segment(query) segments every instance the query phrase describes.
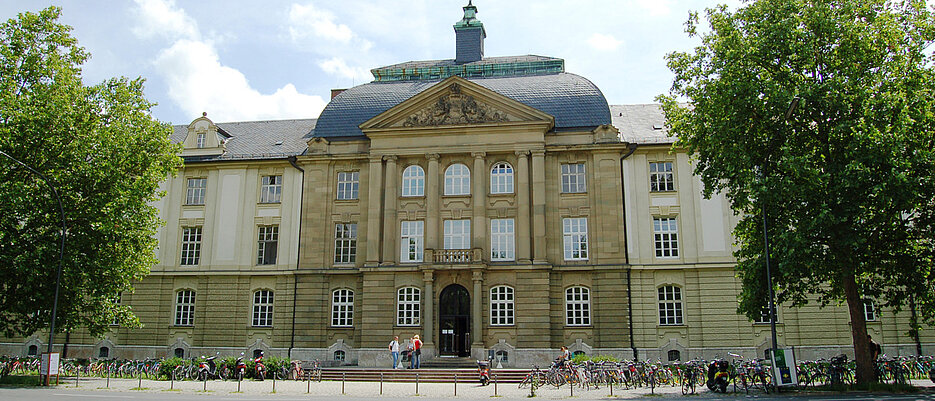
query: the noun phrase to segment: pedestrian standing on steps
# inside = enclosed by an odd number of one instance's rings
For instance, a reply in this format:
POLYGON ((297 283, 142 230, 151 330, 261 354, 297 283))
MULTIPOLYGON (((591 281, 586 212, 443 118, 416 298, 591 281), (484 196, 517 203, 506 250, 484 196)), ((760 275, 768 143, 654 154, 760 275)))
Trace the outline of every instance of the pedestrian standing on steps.
POLYGON ((398 336, 394 336, 394 338, 389 344, 389 349, 391 352, 393 363, 392 368, 395 369, 397 368, 399 360, 399 349, 398 336))
POLYGON ((423 344, 418 334, 415 334, 412 340, 413 346, 413 369, 420 369, 421 355, 421 349, 423 344))

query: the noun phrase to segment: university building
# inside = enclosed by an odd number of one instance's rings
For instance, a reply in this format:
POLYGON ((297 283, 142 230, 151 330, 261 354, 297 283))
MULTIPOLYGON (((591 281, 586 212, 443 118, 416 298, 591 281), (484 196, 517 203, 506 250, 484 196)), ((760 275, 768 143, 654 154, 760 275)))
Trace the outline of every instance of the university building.
MULTIPOLYGON (((167 225, 159 232, 159 266, 120 301, 131 305, 144 327, 140 329, 115 328, 102 340, 72 332, 69 356, 135 358, 263 351, 270 355, 366 366, 390 366, 387 344, 395 334, 404 340, 418 333, 425 344, 424 360, 464 357, 482 359, 492 350, 505 366, 542 365, 556 356, 561 345, 588 354, 669 361, 738 353, 747 357, 762 356, 769 345, 769 319, 753 322, 736 312, 740 283, 734 271, 732 227, 739 221, 722 194, 706 200, 686 152, 673 148, 659 105, 609 105, 598 87, 585 78, 565 71, 563 59, 540 56, 484 57, 485 30, 470 2, 455 26, 455 59, 407 62, 373 69, 374 81, 336 92, 318 119, 216 123, 205 115, 176 128, 171 140, 183 144, 184 169, 163 184, 168 195, 157 204, 167 225)), ((852 351, 847 308, 810 306, 778 311, 779 345, 794 347, 800 360, 852 351)), ((933 337, 925 332, 919 342, 908 336, 908 314, 879 309, 868 299, 866 310, 870 333, 890 355, 932 351, 933 337)), ((44 346, 40 335, 3 343, 3 353, 25 354, 44 346)))

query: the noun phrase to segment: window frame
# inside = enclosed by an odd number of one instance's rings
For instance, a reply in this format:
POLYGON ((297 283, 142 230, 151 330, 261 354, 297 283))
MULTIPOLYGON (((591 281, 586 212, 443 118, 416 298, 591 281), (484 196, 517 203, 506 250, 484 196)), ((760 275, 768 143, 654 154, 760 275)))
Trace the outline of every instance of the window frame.
POLYGON ((681 286, 672 284, 658 287, 657 292, 658 314, 659 319, 658 321, 660 326, 679 326, 684 325, 684 303, 681 286))
POLYGON ((462 250, 471 249, 471 219, 448 219, 443 221, 443 249, 448 250, 462 250))
POLYGON ((359 171, 341 171, 337 173, 337 177, 336 200, 355 200, 359 199, 359 171))
POLYGON ((274 297, 274 291, 267 289, 260 289, 253 292, 252 327, 273 327, 274 297))
POLYGON ((263 266, 276 265, 278 260, 278 253, 279 225, 260 225, 258 228, 257 266, 263 266), (269 254, 272 254, 271 261, 269 254))
POLYGON ((879 322, 879 316, 878 309, 875 303, 871 300, 864 299, 863 304, 863 309, 865 320, 865 322, 879 322))
POLYGON ((424 220, 404 220, 400 222, 400 263, 419 263, 423 261, 424 257, 424 220))
POLYGON ((560 165, 561 187, 561 193, 566 194, 583 193, 587 193, 587 184, 585 163, 564 163, 560 165))
POLYGON ((515 242, 515 221, 510 217, 505 219, 491 219, 490 222, 491 261, 515 261, 515 253, 516 249, 515 242), (498 253, 505 256, 501 258, 498 253), (500 249, 501 246, 507 249, 500 249), (509 232, 505 231, 509 227, 509 232))
POLYGON ((410 286, 397 288, 396 305, 396 326, 401 327, 416 327, 421 325, 421 304, 422 300, 421 293, 421 288, 410 286))
POLYGON ((587 217, 567 217, 562 219, 563 247, 563 256, 565 261, 587 261, 589 257, 588 228, 588 221, 587 217))
POLYGON ((653 216, 654 254, 657 259, 679 259, 678 227, 677 216, 653 216))
POLYGON ((515 326, 515 289, 507 285, 498 285, 489 288, 489 297, 490 303, 489 307, 490 323, 491 326, 515 326))
POLYGON ((453 163, 446 168, 444 175, 444 196, 466 196, 471 195, 471 172, 467 165, 460 163, 453 163), (455 172, 454 169, 460 170, 455 172))
POLYGON ((277 204, 282 202, 283 175, 265 175, 261 177, 260 196, 259 203, 264 204, 277 204))
POLYGON ((514 178, 515 170, 510 163, 503 161, 494 164, 490 170, 490 194, 494 195, 501 194, 513 194, 515 190, 514 183, 515 179, 514 178))
POLYGON ((196 291, 191 289, 180 289, 175 291, 176 297, 174 319, 174 326, 183 327, 194 327, 194 315, 195 309, 196 291))
POLYGON ((193 226, 191 227, 182 227, 181 243, 180 250, 180 266, 200 266, 200 254, 203 237, 203 226, 193 226))
POLYGON ((355 294, 353 290, 346 288, 339 288, 332 291, 331 314, 331 327, 344 328, 353 327, 354 309, 354 298, 355 294))
POLYGON ((406 167, 402 173, 401 192, 401 197, 423 197, 425 189, 425 171, 420 165, 414 164, 406 167))
POLYGON ((206 137, 207 137, 206 133, 196 133, 196 148, 201 149, 206 147, 206 137))
POLYGON ((658 162, 650 162, 649 165, 650 192, 656 193, 661 192, 671 192, 675 191, 674 164, 672 161, 662 161, 658 162))
POLYGON ((205 205, 207 180, 207 177, 191 177, 187 179, 185 206, 196 206, 205 205))
POLYGON ((356 264, 357 242, 358 234, 356 221, 349 223, 335 223, 334 240, 334 263, 340 265, 351 265, 356 264))
POLYGON ((591 305, 590 288, 583 286, 571 286, 565 289, 565 326, 591 326, 590 314, 591 305), (576 316, 574 312, 580 312, 576 316))

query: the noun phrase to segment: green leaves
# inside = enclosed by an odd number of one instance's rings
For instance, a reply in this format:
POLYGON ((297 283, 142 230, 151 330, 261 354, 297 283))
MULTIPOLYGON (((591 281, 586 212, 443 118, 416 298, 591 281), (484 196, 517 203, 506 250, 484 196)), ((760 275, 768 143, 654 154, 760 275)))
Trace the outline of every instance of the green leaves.
MULTIPOLYGON (((60 193, 66 214, 67 240, 57 328, 70 331, 82 326, 96 336, 105 333, 115 317, 126 327, 139 324, 128 308, 112 303, 115 295, 132 289, 132 282, 145 276, 155 262, 155 232, 160 223, 154 202, 161 182, 179 167, 178 146, 169 142, 170 127, 151 118, 150 108, 154 105, 143 97, 143 79, 113 78, 93 87, 82 84, 81 65, 89 56, 70 35, 71 28, 59 23, 60 9, 51 6, 38 14, 24 13, 0 26, 0 149, 49 176, 60 193)), ((4 263, 0 267, 0 330, 6 335, 27 335, 49 326, 60 240, 58 208, 49 188, 39 179, 9 160, 0 158, 0 258, 4 263)))

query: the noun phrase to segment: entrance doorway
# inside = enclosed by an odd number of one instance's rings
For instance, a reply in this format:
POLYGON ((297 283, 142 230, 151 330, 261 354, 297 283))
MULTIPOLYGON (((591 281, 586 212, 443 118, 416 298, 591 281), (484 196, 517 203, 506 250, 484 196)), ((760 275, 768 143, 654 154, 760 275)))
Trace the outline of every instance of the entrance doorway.
POLYGON ((471 306, 469 293, 462 285, 452 284, 443 289, 439 297, 439 336, 440 342, 439 355, 446 356, 458 356, 462 357, 469 356, 471 343, 470 334, 470 312, 471 306))

